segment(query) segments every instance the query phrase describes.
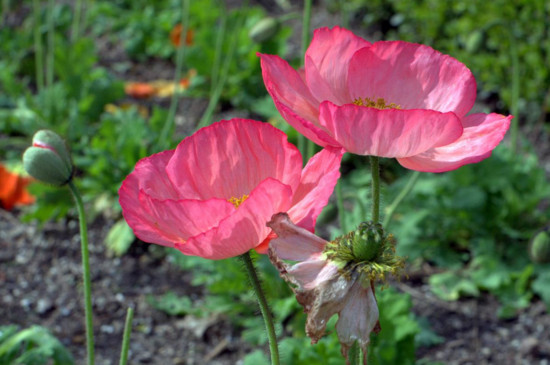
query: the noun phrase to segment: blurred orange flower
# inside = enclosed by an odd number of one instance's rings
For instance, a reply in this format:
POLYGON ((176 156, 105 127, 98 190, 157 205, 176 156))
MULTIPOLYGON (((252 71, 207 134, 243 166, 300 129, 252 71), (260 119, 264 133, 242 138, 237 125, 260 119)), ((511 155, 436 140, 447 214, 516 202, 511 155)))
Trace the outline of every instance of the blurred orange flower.
MULTIPOLYGON (((177 48, 180 44, 181 40, 181 35, 183 28, 181 24, 176 24, 170 33, 171 44, 172 43, 177 48)), ((190 46, 193 44, 194 33, 193 29, 188 29, 186 33, 185 41, 185 45, 190 46)))
POLYGON ((0 207, 10 211, 16 205, 25 205, 32 204, 36 199, 26 190, 26 186, 32 181, 32 178, 22 176, 9 171, 0 163, 0 207))
POLYGON ((148 98, 154 95, 156 91, 154 87, 148 83, 136 82, 130 82, 125 84, 125 90, 126 94, 137 99, 143 99, 148 98))

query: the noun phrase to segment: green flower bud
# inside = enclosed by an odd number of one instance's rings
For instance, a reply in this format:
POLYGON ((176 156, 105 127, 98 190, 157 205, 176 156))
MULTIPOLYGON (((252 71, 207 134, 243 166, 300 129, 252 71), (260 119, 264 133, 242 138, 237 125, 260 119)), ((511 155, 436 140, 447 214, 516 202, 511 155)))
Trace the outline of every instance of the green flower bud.
POLYGON ((54 132, 47 130, 41 130, 36 133, 33 138, 33 146, 28 148, 23 155, 23 164, 26 171, 32 176, 38 180, 55 185, 60 186, 67 184, 72 177, 73 171, 73 167, 68 150, 63 139, 54 132))
POLYGON ((274 18, 270 17, 266 17, 259 21, 251 28, 249 32, 249 36, 251 40, 257 43, 261 43, 268 40, 274 36, 277 32, 279 27, 279 22, 274 18))
POLYGON ((530 248, 530 255, 532 260, 537 263, 550 263, 550 236, 548 228, 538 232, 531 241, 530 248))

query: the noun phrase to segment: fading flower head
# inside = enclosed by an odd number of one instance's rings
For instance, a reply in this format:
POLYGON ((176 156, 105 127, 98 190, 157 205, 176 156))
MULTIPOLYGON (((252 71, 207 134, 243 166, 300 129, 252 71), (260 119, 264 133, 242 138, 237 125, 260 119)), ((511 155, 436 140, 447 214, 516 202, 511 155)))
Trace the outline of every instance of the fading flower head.
POLYGON ((462 63, 427 46, 400 41, 380 41, 373 44, 340 27, 317 29, 306 53, 304 69, 294 70, 288 63, 277 56, 260 54, 264 82, 280 113, 299 132, 319 145, 344 147, 349 153, 395 158, 405 167, 414 170, 430 172, 441 172, 455 169, 465 164, 478 162, 490 156, 492 150, 499 144, 509 127, 511 116, 481 113, 466 115, 471 109, 476 97, 476 82, 470 70, 462 63))
POLYGON ((317 217, 326 204, 340 175, 339 171, 340 161, 343 153, 341 149, 327 148, 313 156, 302 170, 302 158, 297 148, 288 142, 284 133, 268 124, 251 120, 233 119, 228 121, 222 121, 201 129, 181 142, 175 150, 161 152, 141 160, 137 163, 135 169, 124 181, 119 191, 119 200, 126 220, 138 238, 144 241, 176 248, 185 254, 212 259, 221 259, 240 255, 254 248, 263 253, 273 235, 266 223, 275 212, 287 212, 298 225, 312 231, 317 217))
POLYGON ((336 313, 339 317, 335 327, 342 347, 342 354, 348 359, 349 348, 357 341, 363 351, 365 364, 371 331, 377 333, 380 329, 378 320, 379 314, 375 296, 373 283, 375 279, 384 279, 386 273, 396 274, 404 265, 403 260, 395 256, 395 243, 391 235, 386 235, 380 225, 369 223, 361 224, 358 229, 331 242, 326 241, 310 232, 294 225, 287 214, 280 213, 273 216, 268 226, 272 228, 278 237, 270 242, 269 258, 285 280, 290 283, 298 301, 307 313, 306 332, 314 344, 323 336, 329 319, 336 313), (286 264, 283 260, 298 261, 293 265, 286 264))

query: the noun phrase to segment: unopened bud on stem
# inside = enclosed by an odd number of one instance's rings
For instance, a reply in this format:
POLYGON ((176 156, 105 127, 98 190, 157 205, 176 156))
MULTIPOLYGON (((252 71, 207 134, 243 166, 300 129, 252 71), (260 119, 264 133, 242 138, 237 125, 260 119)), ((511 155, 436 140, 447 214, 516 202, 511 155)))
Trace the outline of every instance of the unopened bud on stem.
POLYGON ((33 136, 33 145, 24 152, 23 159, 23 164, 26 171, 32 176, 38 180, 58 186, 66 185, 71 179, 73 172, 73 167, 69 153, 64 140, 57 134, 49 130, 40 130, 33 136))

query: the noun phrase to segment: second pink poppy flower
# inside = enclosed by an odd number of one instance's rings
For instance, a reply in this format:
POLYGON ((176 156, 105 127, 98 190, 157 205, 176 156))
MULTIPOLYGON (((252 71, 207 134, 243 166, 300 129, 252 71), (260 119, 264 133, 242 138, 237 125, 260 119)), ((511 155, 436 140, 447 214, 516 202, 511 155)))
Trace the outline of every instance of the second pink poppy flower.
POLYGON ((301 227, 313 231, 317 217, 327 202, 340 175, 339 170, 343 150, 329 147, 318 153, 302 169, 302 158, 297 148, 288 142, 284 133, 268 124, 252 120, 234 119, 220 122, 204 128, 182 141, 175 150, 165 151, 140 160, 133 171, 124 181, 119 191, 119 200, 126 220, 137 236, 144 241, 176 248, 185 254, 212 259, 222 259, 240 255, 252 249, 265 252, 270 238, 271 230, 265 225, 276 212, 286 212, 301 227))
POLYGON ((465 164, 478 162, 490 156, 492 150, 499 144, 509 127, 511 116, 479 113, 468 115, 476 99, 476 84, 473 75, 466 66, 450 56, 444 55, 427 46, 400 41, 381 41, 373 44, 340 27, 317 29, 306 53, 304 70, 296 70, 278 56, 261 54, 262 71, 265 85, 281 115, 299 132, 319 145, 343 147, 350 153, 395 158, 406 168, 429 172, 441 172, 455 169, 465 164))

